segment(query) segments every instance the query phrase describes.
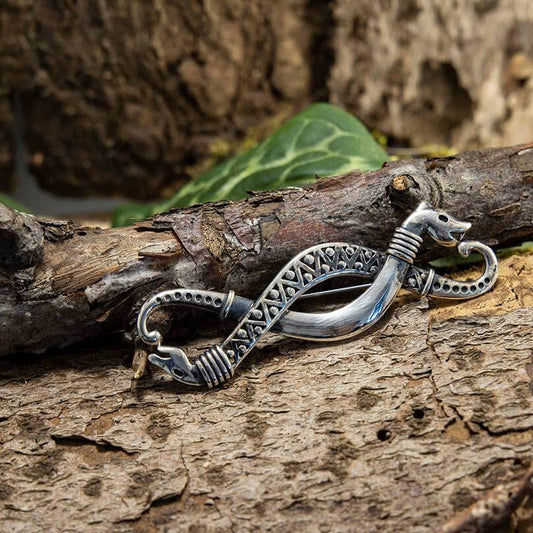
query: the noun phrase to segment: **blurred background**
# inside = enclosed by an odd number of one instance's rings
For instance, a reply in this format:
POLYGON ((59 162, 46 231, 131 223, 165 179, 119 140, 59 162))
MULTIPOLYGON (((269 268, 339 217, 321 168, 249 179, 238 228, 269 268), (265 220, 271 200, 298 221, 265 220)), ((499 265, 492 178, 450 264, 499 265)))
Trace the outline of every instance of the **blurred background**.
POLYGON ((533 140, 533 3, 529 0, 295 0, 276 2, 269 0, 58 0, 42 2, 3 0, 0 12, 0 189, 38 214, 103 218, 125 199, 147 200, 167 197, 210 166, 258 142, 294 114, 316 101, 335 103, 359 118, 393 155, 440 155, 471 148, 515 144, 533 140))

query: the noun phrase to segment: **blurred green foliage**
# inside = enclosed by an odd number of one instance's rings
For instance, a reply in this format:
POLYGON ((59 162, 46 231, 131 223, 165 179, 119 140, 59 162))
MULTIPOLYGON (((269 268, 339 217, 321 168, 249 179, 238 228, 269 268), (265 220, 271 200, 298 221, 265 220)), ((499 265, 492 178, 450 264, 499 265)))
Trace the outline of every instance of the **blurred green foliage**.
POLYGON ((1 192, 0 193, 0 203, 2 203, 7 206, 18 211, 24 212, 27 213, 31 213, 30 209, 24 205, 13 199, 8 195, 1 192))
MULTIPOLYGON (((437 269, 448 270, 451 268, 480 263, 482 263, 483 259, 481 255, 474 252, 473 254, 465 258, 457 254, 457 255, 440 258, 430 262, 431 266, 437 269)), ((527 241, 517 246, 504 248, 496 250, 497 258, 502 259, 515 255, 528 254, 533 253, 533 242, 527 241)))
POLYGON ((248 191, 267 190, 290 186, 302 186, 313 182, 317 177, 341 174, 356 169, 366 171, 380 168, 389 157, 359 120, 336 106, 321 103, 313 105, 291 119, 277 131, 254 148, 236 156, 208 170, 187 184, 168 200, 156 203, 124 205, 117 209, 113 218, 113 225, 118 226, 130 224, 147 217, 174 208, 185 207, 199 203, 226 200, 238 200, 246 197, 248 191))

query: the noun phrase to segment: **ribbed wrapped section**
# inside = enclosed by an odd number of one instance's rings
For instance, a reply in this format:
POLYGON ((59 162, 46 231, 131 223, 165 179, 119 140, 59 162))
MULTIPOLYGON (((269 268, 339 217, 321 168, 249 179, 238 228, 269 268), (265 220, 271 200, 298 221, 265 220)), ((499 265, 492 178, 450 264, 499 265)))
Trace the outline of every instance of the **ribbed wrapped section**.
POLYGON ((196 361, 196 365, 206 383, 208 388, 212 388, 225 382, 233 376, 234 370, 228 357, 224 350, 218 345, 214 345, 214 346, 205 351, 196 361))
POLYGON ((405 228, 400 227, 395 230, 386 253, 411 264, 412 264, 418 252, 423 240, 420 236, 405 229, 405 228))

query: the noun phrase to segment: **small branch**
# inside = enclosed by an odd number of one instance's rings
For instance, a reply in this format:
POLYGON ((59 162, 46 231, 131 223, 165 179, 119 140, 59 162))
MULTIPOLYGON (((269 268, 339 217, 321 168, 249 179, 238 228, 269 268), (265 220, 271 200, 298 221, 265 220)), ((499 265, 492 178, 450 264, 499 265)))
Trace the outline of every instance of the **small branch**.
POLYGON ((522 479, 518 482, 499 485, 489 492, 481 499, 454 517, 441 528, 437 533, 455 533, 491 531, 510 517, 513 512, 518 508, 527 496, 533 495, 533 463, 522 479))

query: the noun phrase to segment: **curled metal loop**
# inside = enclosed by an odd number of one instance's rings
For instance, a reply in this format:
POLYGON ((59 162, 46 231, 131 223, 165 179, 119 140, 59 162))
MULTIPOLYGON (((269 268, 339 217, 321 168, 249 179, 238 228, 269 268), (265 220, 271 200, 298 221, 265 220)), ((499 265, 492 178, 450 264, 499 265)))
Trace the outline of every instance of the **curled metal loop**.
POLYGON ((467 257, 473 252, 477 252, 482 255, 485 263, 484 273, 477 279, 470 281, 465 281, 453 280, 436 274, 429 290, 428 296, 440 298, 453 299, 465 299, 479 296, 489 291, 494 285, 497 279, 498 271, 498 264, 496 256, 492 249, 485 245, 476 241, 467 241, 459 243, 458 251, 462 257, 467 257))

